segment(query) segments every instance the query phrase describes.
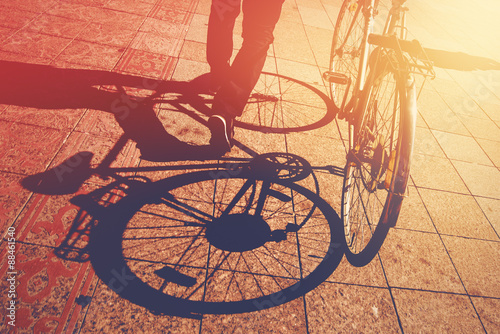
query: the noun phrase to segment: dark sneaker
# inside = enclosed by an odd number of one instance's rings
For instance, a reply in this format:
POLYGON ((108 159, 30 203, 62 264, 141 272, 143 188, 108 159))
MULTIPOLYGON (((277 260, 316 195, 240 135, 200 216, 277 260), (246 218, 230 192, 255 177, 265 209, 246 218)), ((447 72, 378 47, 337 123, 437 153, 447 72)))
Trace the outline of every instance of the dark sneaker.
POLYGON ((222 116, 218 115, 214 115, 209 118, 208 123, 208 128, 210 129, 211 133, 210 145, 219 150, 225 152, 231 151, 232 128, 231 119, 229 122, 222 116))

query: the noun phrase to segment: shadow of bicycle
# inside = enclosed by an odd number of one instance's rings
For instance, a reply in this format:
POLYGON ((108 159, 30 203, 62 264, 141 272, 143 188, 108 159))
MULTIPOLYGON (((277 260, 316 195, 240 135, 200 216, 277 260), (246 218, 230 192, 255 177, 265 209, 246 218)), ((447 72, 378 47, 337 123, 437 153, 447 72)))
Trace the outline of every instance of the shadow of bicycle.
MULTIPOLYGON (((2 91, 0 102, 43 109, 90 108, 112 113, 124 133, 97 168, 93 152, 80 152, 47 171, 24 178, 22 185, 28 190, 49 195, 73 194, 93 175, 109 178, 109 183, 88 194, 75 196, 70 202, 80 208, 65 239, 54 251, 60 259, 78 262, 90 261, 98 277, 112 290, 122 297, 155 313, 197 318, 202 314, 226 314, 256 311, 276 306, 300 297, 320 284, 334 271, 343 255, 341 223, 336 213, 318 194, 318 186, 308 187, 304 184, 315 184, 314 172, 306 160, 288 153, 260 155, 242 143, 235 143, 252 158, 228 158, 205 164, 198 163, 220 157, 206 146, 170 133, 162 115, 175 114, 190 118, 198 126, 205 126, 210 112, 211 95, 206 92, 207 79, 204 75, 190 82, 161 82, 132 76, 94 71, 57 69, 48 66, 1 62, 0 67, 5 78, 13 78, 9 94, 2 91), (183 161, 187 163, 163 166, 111 168, 111 164, 129 139, 135 141, 145 159, 156 161, 183 161), (125 176, 153 170, 180 170, 185 173, 154 182, 143 176, 125 176), (196 165, 188 164, 194 160, 199 161, 196 165)), ((323 126, 333 119, 334 113, 329 99, 315 88, 296 80, 267 72, 262 77, 250 99, 243 117, 236 124, 239 128, 270 133, 286 133, 310 130, 323 126)))
POLYGON ((81 208, 65 240, 55 251, 60 258, 77 262, 90 261, 98 277, 111 289, 122 297, 155 313, 196 318, 203 314, 227 314, 257 311, 283 304, 302 296, 326 280, 338 265, 343 255, 343 227, 337 214, 316 192, 299 185, 299 181, 313 177, 312 167, 303 159, 290 153, 263 154, 234 164, 220 164, 217 169, 200 170, 174 176, 154 182, 142 177, 127 177, 91 193, 74 197, 71 202, 81 208))

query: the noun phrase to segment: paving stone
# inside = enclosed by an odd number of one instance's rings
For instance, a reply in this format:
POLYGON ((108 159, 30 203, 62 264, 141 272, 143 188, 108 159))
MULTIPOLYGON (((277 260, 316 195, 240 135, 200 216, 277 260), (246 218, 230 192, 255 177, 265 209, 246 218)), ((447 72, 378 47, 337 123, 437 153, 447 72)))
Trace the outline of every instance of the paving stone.
POLYGON ((500 193, 496 185, 499 181, 500 175, 498 168, 479 165, 474 163, 470 163, 457 161, 453 161, 453 165, 457 168, 458 172, 473 195, 477 195, 495 198, 500 198, 500 193))
MULTIPOLYGON (((210 69, 205 56, 207 26, 212 0, 77 0, 73 1, 5 0, 0 6, 0 190, 0 232, 16 229, 17 310, 16 323, 18 332, 120 332, 233 333, 418 332, 498 332, 499 212, 499 183, 500 100, 498 71, 460 71, 436 67, 437 78, 424 85, 418 104, 417 128, 408 190, 395 228, 391 228, 380 251, 369 264, 360 268, 350 265, 344 256, 338 265, 313 271, 340 249, 344 230, 338 218, 342 210, 343 172, 348 129, 345 121, 320 122, 326 109, 324 97, 330 89, 321 76, 329 65, 333 31, 342 0, 285 1, 264 69, 252 102, 235 128, 235 147, 221 157, 208 145, 210 133, 206 125, 213 97, 202 84, 210 69), (222 250, 206 224, 224 211, 237 193, 242 193, 231 213, 254 212, 265 185, 260 179, 245 191, 248 167, 261 172, 253 157, 270 152, 300 156, 313 166, 313 173, 289 186, 302 190, 303 195, 275 182, 266 197, 264 215, 274 238, 301 221, 307 224, 280 242, 272 240, 255 249, 243 252, 222 250), (310 86, 292 84, 274 74, 290 77, 310 86), (329 225, 318 209, 328 209, 329 225), (90 250, 103 248, 97 257, 90 250)), ((500 6, 493 0, 476 3, 445 1, 408 2, 410 34, 426 47, 464 52, 498 61, 499 41, 491 34, 500 6)), ((7 240, 1 239, 0 289, 7 302, 7 240)), ((380 32, 390 5, 389 0, 381 0, 373 31, 380 32)), ((242 15, 238 16, 233 34, 233 59, 242 44, 242 15)), ((11 330, 2 312, 0 332, 11 330)))
POLYGON ((453 294, 435 293, 425 291, 394 289, 393 293, 399 316, 401 320, 401 324, 405 332, 424 331, 431 331, 446 332, 461 331, 482 332, 483 330, 478 317, 473 308, 473 306, 467 296, 453 294))
POLYGON ((424 189, 420 189, 419 191, 431 218, 439 233, 451 235, 490 240, 498 240, 498 237, 474 198, 470 195, 452 194, 446 192, 424 189), (457 224, 457 222, 467 222, 467 224, 457 224))
POLYGON ((467 291, 472 295, 498 298, 500 294, 497 274, 499 266, 499 246, 498 242, 487 241, 454 237, 443 236, 443 240, 458 273, 467 291), (477 275, 478 271, 482 274, 477 275))
POLYGON ((400 332, 397 317, 395 311, 388 289, 375 288, 360 286, 325 283, 307 295, 307 304, 309 317, 309 332, 314 333, 336 332, 340 333, 372 331, 372 330, 390 333, 396 333, 400 332))
POLYGON ((463 287, 450 259, 438 235, 434 233, 427 233, 394 229, 390 231, 385 242, 380 251, 382 262, 386 271, 388 281, 391 286, 401 287, 413 289, 418 289, 464 293, 463 287))

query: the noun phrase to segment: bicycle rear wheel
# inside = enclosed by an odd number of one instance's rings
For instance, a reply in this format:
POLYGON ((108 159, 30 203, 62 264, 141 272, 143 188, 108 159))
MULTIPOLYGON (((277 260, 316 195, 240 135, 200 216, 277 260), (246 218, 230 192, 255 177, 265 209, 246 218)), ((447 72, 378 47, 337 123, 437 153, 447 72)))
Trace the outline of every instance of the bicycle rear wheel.
POLYGON ((345 94, 347 93, 346 106, 352 98, 352 95, 358 75, 362 55, 364 51, 364 45, 363 40, 368 32, 368 26, 365 15, 363 14, 364 0, 344 0, 337 18, 333 36, 329 67, 329 72, 337 72, 347 75, 351 80, 351 86, 340 85, 330 82, 330 92, 332 100, 337 108, 341 108, 345 94), (345 89, 349 89, 348 93, 345 89))
POLYGON ((415 90, 413 84, 409 85, 390 68, 386 53, 382 49, 380 57, 369 78, 363 105, 364 113, 355 127, 354 143, 348 155, 342 198, 342 210, 346 247, 346 257, 353 266, 364 266, 374 258, 384 241, 390 227, 394 226, 399 214, 409 175, 409 165, 413 143, 416 112, 415 90))
POLYGON ((259 165, 256 171, 251 170, 225 171, 208 170, 178 175, 155 182, 124 198, 110 210, 93 231, 91 257, 94 269, 103 282, 108 283, 115 292, 135 303, 164 314, 230 314, 257 311, 279 305, 304 295, 327 279, 343 258, 343 252, 340 219, 329 205, 313 192, 293 182, 297 174, 278 175, 272 180, 253 179, 255 173, 265 175, 266 167, 259 165), (116 283, 116 272, 127 279, 123 285, 116 283))

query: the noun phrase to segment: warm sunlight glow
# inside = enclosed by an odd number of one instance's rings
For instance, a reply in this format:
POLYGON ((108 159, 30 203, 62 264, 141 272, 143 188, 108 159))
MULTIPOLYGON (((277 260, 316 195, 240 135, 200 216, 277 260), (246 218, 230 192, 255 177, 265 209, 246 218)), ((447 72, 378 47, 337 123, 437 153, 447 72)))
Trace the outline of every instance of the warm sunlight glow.
MULTIPOLYGON (((499 1, 489 0, 476 2, 447 0, 424 3, 420 1, 408 0, 405 5, 410 9, 407 16, 407 27, 409 34, 409 39, 417 39, 424 47, 449 52, 441 54, 440 59, 435 65, 439 67, 452 68, 467 70, 478 67, 478 62, 500 61, 500 42, 498 38, 498 13, 500 13, 500 5, 499 1), (463 55, 476 56, 469 59, 463 55), (459 52, 460 56, 453 54, 459 52), (451 62, 448 66, 445 62, 451 62)), ((392 0, 381 0, 381 4, 374 28, 376 33, 381 33, 383 23, 386 19, 392 0)))

